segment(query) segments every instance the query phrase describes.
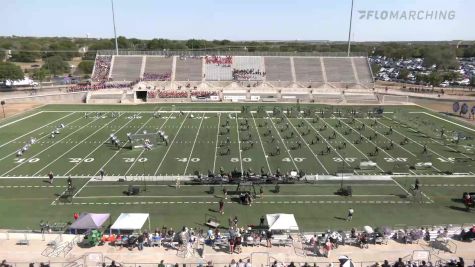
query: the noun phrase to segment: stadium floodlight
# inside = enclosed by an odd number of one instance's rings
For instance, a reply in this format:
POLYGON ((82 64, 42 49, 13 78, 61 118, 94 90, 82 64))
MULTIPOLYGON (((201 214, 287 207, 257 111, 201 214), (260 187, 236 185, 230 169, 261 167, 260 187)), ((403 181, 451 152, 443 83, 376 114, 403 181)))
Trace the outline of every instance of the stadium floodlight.
POLYGON ((348 38, 348 48, 347 55, 349 58, 350 54, 351 40, 352 19, 353 9, 354 0, 351 0, 351 4, 350 19, 349 27, 348 38))
POLYGON ((115 18, 114 5, 114 4, 113 0, 111 0, 112 13, 113 23, 114 35, 115 41, 116 55, 118 55, 118 44, 116 32, 115 18))

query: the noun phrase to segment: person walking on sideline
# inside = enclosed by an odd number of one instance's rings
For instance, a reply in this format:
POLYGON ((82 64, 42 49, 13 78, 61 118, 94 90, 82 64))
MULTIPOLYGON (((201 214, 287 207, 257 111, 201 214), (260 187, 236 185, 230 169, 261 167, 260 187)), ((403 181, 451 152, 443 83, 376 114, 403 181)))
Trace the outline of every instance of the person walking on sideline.
POLYGON ((100 177, 102 181, 105 173, 103 169, 101 169, 99 173, 100 173, 100 177))
POLYGON ((219 213, 224 214, 224 202, 222 198, 221 198, 219 202, 219 213))
POLYGON ((347 221, 351 221, 353 216, 354 211, 353 208, 350 208, 348 211, 347 221))
POLYGON ((180 179, 181 178, 177 177, 176 182, 176 187, 175 185, 176 189, 180 188, 180 179))
POLYGON ((52 171, 50 171, 48 175, 50 185, 51 184, 53 183, 54 176, 52 171))

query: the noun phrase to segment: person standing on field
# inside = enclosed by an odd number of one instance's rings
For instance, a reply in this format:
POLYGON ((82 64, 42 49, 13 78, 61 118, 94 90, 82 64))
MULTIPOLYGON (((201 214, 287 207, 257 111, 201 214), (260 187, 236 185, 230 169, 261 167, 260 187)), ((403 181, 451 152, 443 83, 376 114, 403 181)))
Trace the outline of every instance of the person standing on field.
POLYGON ((351 221, 353 216, 354 211, 353 208, 350 208, 348 211, 347 221, 351 221))

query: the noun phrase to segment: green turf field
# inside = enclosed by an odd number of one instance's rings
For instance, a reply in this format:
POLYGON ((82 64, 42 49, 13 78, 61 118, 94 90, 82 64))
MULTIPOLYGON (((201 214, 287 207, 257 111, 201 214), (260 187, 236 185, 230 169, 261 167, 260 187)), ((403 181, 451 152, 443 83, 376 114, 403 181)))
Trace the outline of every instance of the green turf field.
POLYGON ((0 224, 2 228, 36 228, 41 219, 52 221, 69 221, 75 211, 110 212, 115 216, 122 212, 148 212, 152 214, 152 224, 180 227, 185 221, 189 224, 203 224, 206 213, 219 217, 225 225, 229 215, 238 215, 244 223, 256 223, 262 214, 274 212, 294 212, 302 229, 310 230, 326 228, 330 225, 341 227, 361 226, 367 224, 420 224, 473 222, 473 213, 463 212, 463 205, 457 201, 464 191, 475 191, 475 178, 474 148, 475 128, 450 117, 412 106, 386 107, 380 117, 372 114, 373 107, 352 108, 348 107, 332 108, 315 105, 250 105, 243 113, 243 104, 160 104, 156 105, 49 105, 0 122, 0 212, 6 215, 0 224), (171 185, 178 175, 184 181, 196 172, 207 174, 209 170, 214 173, 225 172, 288 173, 292 171, 304 173, 309 183, 282 185, 279 193, 274 192, 274 185, 264 185, 264 199, 257 198, 252 207, 244 207, 229 198, 224 216, 215 213, 222 187, 217 184, 215 193, 209 193, 209 186, 186 186, 176 189, 171 185), (160 143, 147 150, 141 148, 131 149, 125 141, 117 148, 110 144, 110 136, 113 132, 121 141, 127 140, 127 133, 155 133, 161 130, 168 136, 168 145, 160 143), (66 181, 58 178, 51 187, 46 181, 49 171, 59 178, 73 176, 75 190, 72 198, 65 199, 66 181), (339 176, 354 179, 343 184, 353 186, 353 197, 341 197, 334 194, 340 186, 339 176), (416 201, 408 195, 416 177, 420 179, 424 189, 422 198, 416 201), (124 196, 129 184, 136 184, 147 191, 136 197, 124 196), (348 223, 341 219, 351 205, 356 211, 354 222, 348 223), (19 157, 17 153, 33 136, 37 141, 19 157), (61 123, 65 125, 53 139, 51 134, 61 123), (375 167, 363 168, 359 164, 372 161, 375 167), (105 171, 105 180, 97 180, 101 168, 105 171), (120 178, 125 178, 128 182, 114 182, 120 178))

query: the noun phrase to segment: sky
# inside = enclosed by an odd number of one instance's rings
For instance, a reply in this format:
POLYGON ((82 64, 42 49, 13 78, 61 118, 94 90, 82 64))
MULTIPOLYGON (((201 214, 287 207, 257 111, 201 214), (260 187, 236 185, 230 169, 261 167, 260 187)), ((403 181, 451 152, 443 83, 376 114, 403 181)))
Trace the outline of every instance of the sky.
MULTIPOLYGON (((165 0, 114 0, 116 19, 117 35, 145 39, 161 38, 174 39, 195 39, 262 40, 318 40, 347 41, 351 4, 351 0, 165 0)), ((475 40, 474 20, 475 0, 354 0, 352 40, 357 41, 427 41, 450 40, 475 40), (453 19, 426 19, 427 13, 436 11, 455 14, 453 19), (398 12, 398 19, 375 19, 377 12, 380 17, 384 16, 384 12, 398 12), (416 11, 422 19, 403 19, 402 13, 406 13, 407 17, 410 11, 416 11)), ((114 36, 110 0, 0 0, 2 19, 0 26, 0 36, 56 36, 110 38, 114 36)))

